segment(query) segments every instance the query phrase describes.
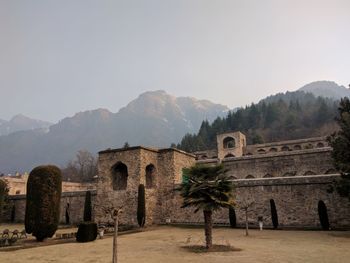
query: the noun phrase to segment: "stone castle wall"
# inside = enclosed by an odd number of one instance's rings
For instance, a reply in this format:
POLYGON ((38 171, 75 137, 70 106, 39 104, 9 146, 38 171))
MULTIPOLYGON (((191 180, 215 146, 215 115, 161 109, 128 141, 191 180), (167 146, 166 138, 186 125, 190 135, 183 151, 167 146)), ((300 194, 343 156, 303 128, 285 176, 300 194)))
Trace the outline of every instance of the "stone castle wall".
MULTIPOLYGON (((76 224, 83 221, 84 205, 85 201, 86 191, 77 191, 75 192, 66 192, 62 193, 61 197, 60 210, 60 223, 65 224, 66 220, 66 210, 67 204, 69 204, 69 208, 70 224, 76 224)), ((8 208, 5 212, 5 221, 11 221, 11 211, 13 206, 15 206, 15 222, 19 223, 24 221, 25 217, 26 195, 14 195, 9 197, 9 203, 8 208)), ((96 191, 92 189, 91 193, 92 197, 92 206, 95 203, 96 191)))
MULTIPOLYGON (((277 210, 280 227, 288 227, 321 229, 318 211, 318 202, 322 201, 326 204, 331 228, 349 228, 350 208, 350 204, 346 198, 342 198, 336 193, 328 193, 327 190, 332 181, 338 175, 319 176, 310 176, 283 178, 268 178, 248 180, 236 180, 236 199, 237 205, 235 209, 238 226, 244 226, 245 222, 245 212, 240 209, 240 205, 245 202, 254 201, 248 214, 248 221, 250 226, 258 226, 257 220, 259 216, 263 216, 264 225, 268 227, 272 227, 270 200, 274 200, 277 210)), ((180 196, 176 195, 173 204, 172 213, 170 218, 173 223, 203 223, 203 216, 201 212, 193 213, 193 209, 188 208, 184 209, 180 208, 182 201, 180 196)), ((214 213, 213 220, 215 224, 229 224, 228 209, 222 209, 214 213)))

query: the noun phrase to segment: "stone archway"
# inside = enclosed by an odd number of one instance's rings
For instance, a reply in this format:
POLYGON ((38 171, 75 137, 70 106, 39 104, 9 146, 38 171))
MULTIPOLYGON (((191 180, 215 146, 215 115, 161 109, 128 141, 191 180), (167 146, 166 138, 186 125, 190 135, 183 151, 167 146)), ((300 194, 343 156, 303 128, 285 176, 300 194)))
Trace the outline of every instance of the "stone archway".
POLYGON ((127 186, 128 174, 128 170, 127 166, 123 163, 121 162, 117 162, 112 168, 112 182, 113 190, 126 190, 127 186))
POLYGON ((325 204, 321 199, 318 203, 318 212, 321 226, 323 230, 329 230, 330 226, 328 217, 328 213, 327 208, 325 204))

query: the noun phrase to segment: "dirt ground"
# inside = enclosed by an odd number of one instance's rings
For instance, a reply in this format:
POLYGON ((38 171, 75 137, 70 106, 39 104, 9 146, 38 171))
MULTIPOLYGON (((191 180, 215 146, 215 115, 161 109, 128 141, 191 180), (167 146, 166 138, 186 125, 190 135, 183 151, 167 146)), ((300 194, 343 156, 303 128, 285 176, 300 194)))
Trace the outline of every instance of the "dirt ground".
MULTIPOLYGON (((197 263, 239 263, 274 262, 282 263, 287 262, 348 263, 350 258, 350 232, 328 232, 314 231, 250 230, 250 236, 246 237, 243 229, 218 228, 214 229, 214 244, 229 244, 242 251, 224 252, 196 253, 187 251, 183 246, 192 245, 198 245, 204 243, 204 234, 202 229, 184 228, 169 226, 160 226, 148 231, 120 236, 118 240, 119 257, 118 262, 123 263, 182 263, 186 262, 197 263)), ((0 252, 0 262, 34 262, 38 263, 49 262, 111 262, 112 250, 112 237, 108 237, 89 243, 72 243, 25 249, 9 252, 0 252)))

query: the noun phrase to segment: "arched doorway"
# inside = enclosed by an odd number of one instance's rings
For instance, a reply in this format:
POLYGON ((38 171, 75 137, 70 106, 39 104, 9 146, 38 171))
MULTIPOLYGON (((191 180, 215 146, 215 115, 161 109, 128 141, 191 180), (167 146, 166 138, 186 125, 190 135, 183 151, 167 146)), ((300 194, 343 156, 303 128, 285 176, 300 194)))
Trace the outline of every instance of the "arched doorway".
POLYGON ((277 229, 278 225, 279 225, 278 220, 278 216, 276 207, 275 203, 273 199, 270 199, 271 216, 273 227, 275 229, 277 229))
POLYGON ((321 225, 323 230, 329 230, 330 226, 328 216, 327 208, 325 204, 321 199, 318 203, 318 211, 320 222, 321 225))
POLYGON ((117 164, 113 166, 112 171, 112 180, 113 190, 126 190, 127 186, 128 172, 127 166, 123 163, 122 162, 118 162, 117 164))

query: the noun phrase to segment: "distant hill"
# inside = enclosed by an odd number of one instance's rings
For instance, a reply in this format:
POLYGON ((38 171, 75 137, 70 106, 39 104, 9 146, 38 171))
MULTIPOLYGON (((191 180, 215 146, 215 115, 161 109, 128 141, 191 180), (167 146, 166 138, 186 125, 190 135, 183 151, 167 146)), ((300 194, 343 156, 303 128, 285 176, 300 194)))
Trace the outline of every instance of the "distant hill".
POLYGON ((117 113, 113 113, 105 109, 99 109, 77 113, 72 117, 65 118, 56 124, 50 126, 47 132, 42 129, 36 129, 12 133, 6 136, 0 136, 0 172, 30 171, 36 165, 47 163, 54 163, 58 165, 65 165, 68 160, 72 159, 78 150, 85 149, 93 153, 107 148, 122 147, 126 141, 131 145, 142 145, 160 147, 169 147, 171 143, 180 141, 184 134, 197 132, 203 119, 212 121, 219 116, 224 117, 227 113, 228 107, 207 101, 184 97, 175 97, 163 91, 153 91, 142 94, 117 113))
POLYGON ((313 94, 317 97, 318 96, 331 98, 335 99, 339 99, 343 97, 350 97, 350 89, 343 86, 341 86, 334 82, 330 81, 318 81, 307 84, 298 90, 301 91, 308 92, 313 94))
POLYGON ((7 121, 3 120, 0 120, 0 136, 2 135, 6 135, 14 132, 26 130, 32 130, 42 128, 48 128, 52 123, 45 121, 33 119, 25 116, 21 114, 14 116, 11 120, 7 121))
MULTIPOLYGON (((294 92, 279 93, 268 97, 255 104, 229 112, 227 116, 223 118, 218 118, 212 123, 205 121, 202 122, 199 132, 194 134, 186 134, 177 146, 177 148, 190 152, 212 148, 216 148, 216 134, 228 131, 242 131, 247 137, 247 143, 252 144, 284 140, 304 138, 318 136, 327 136, 339 128, 334 120, 337 113, 337 109, 339 102, 332 97, 317 97, 312 93, 305 93, 306 91, 299 90, 294 92)), ((311 85, 312 88, 318 85, 311 85)), ((314 89, 306 89, 310 91, 314 89)))

